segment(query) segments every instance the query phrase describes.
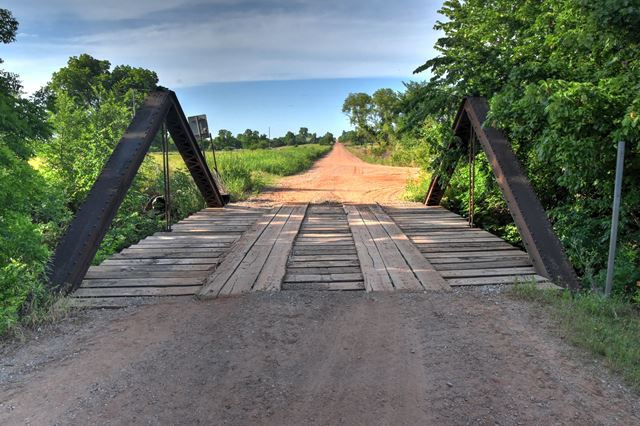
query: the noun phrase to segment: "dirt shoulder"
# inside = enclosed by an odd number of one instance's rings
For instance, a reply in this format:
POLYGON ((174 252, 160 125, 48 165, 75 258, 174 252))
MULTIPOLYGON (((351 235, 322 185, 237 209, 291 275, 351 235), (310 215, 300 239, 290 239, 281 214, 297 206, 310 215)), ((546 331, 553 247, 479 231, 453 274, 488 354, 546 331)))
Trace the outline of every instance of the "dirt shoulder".
POLYGON ((394 167, 370 164, 363 161, 351 153, 341 143, 336 143, 333 149, 329 154, 319 161, 307 172, 297 175, 284 178, 278 182, 277 186, 268 190, 253 198, 252 202, 278 203, 283 202, 322 202, 326 201, 368 203, 386 203, 399 201, 406 185, 408 180, 417 176, 419 169, 410 167, 394 167))

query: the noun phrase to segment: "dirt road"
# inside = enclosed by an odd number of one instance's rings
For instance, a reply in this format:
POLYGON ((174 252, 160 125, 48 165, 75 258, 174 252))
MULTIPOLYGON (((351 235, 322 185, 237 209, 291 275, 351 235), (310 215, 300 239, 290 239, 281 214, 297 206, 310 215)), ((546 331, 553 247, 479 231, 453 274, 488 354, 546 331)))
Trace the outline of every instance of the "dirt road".
POLYGON ((152 306, 121 311, 91 312, 64 323, 21 346, 3 350, 0 372, 0 425, 25 424, 112 424, 415 425, 516 424, 617 425, 640 424, 639 399, 582 353, 571 348, 549 330, 548 322, 531 307, 496 294, 474 290, 449 294, 380 294, 312 292, 283 292, 274 295, 254 294, 239 298, 152 306))
POLYGON ((418 168, 373 165, 364 162, 352 154, 341 144, 337 143, 329 154, 315 164, 313 168, 307 172, 282 179, 276 187, 255 197, 254 201, 271 202, 321 202, 325 201, 356 202, 395 202, 399 201, 408 180, 418 175, 418 168))
MULTIPOLYGON (((0 425, 174 424, 287 425, 640 425, 640 398, 585 353, 566 344, 548 319, 533 305, 517 302, 493 288, 456 290, 445 293, 351 293, 287 291, 200 302, 191 300, 111 311, 88 311, 33 333, 24 343, 6 342, 0 348, 0 425)), ((364 165, 339 146, 309 173, 287 179, 280 189, 265 196, 267 200, 303 200, 375 201, 380 196, 387 202, 400 192, 412 170, 364 165)))

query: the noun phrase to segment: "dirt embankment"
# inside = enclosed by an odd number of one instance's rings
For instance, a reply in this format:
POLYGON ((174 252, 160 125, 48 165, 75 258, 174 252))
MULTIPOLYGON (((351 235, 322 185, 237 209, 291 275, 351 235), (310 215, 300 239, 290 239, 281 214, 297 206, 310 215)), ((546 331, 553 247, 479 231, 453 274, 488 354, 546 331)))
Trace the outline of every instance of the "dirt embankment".
POLYGON ((386 203, 399 201, 408 180, 417 176, 419 169, 408 167, 394 167, 370 164, 363 161, 352 154, 341 144, 337 143, 329 154, 315 164, 312 169, 304 173, 282 179, 276 187, 261 194, 253 199, 254 202, 322 202, 327 201, 365 203, 386 203))

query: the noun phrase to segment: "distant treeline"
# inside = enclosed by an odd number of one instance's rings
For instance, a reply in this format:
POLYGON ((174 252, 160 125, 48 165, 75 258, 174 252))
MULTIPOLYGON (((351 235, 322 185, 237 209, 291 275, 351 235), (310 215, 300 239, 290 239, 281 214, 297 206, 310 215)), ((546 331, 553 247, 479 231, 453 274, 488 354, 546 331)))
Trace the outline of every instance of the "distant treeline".
POLYGON ((328 132, 319 138, 315 133, 310 133, 307 127, 301 127, 296 135, 290 130, 284 136, 269 139, 266 134, 262 134, 255 130, 247 129, 242 133, 235 136, 229 131, 225 129, 219 130, 218 135, 213 140, 214 148, 218 150, 237 149, 260 149, 287 146, 294 146, 306 144, 313 144, 330 145, 334 143, 335 139, 333 134, 328 132))

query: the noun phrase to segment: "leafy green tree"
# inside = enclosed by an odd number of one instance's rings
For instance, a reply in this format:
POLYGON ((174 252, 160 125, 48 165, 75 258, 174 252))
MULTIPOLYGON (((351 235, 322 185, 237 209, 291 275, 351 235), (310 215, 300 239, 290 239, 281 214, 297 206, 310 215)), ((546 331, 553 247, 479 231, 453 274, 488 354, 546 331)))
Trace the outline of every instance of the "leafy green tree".
POLYGON ((330 132, 326 132, 318 141, 318 143, 324 145, 332 145, 335 143, 335 139, 334 135, 330 132))
POLYGON ((306 144, 310 142, 311 138, 308 128, 304 127, 301 127, 298 132, 298 133, 295 137, 297 145, 306 144))
POLYGON ((346 114, 351 124, 355 127, 359 141, 366 141, 373 142, 375 135, 374 108, 372 97, 365 93, 350 93, 343 103, 342 112, 346 114))
POLYGON ((235 138, 231 132, 225 129, 220 129, 217 135, 214 139, 214 145, 216 149, 235 149, 241 147, 240 141, 236 138, 235 138))
POLYGON ((296 145, 296 137, 294 133, 290 131, 289 131, 285 134, 284 139, 284 145, 288 146, 292 146, 296 145))
POLYGON ((376 135, 376 139, 383 145, 389 145, 395 137, 396 128, 399 112, 399 96, 395 91, 388 89, 379 89, 373 93, 372 97, 374 129, 376 135))
POLYGON ((50 86, 55 94, 64 93, 70 97, 78 104, 84 106, 96 106, 99 102, 99 89, 110 86, 110 62, 106 60, 98 60, 87 54, 81 54, 80 56, 68 58, 67 66, 62 68, 58 71, 53 73, 50 86))
MULTIPOLYGON (((22 88, 17 75, 0 71, 0 333, 18 320, 20 312, 25 310, 25 304, 29 299, 32 305, 39 304, 44 293, 42 282, 46 262, 50 254, 50 248, 46 243, 55 239, 59 224, 65 220, 66 214, 59 193, 40 176, 27 161, 33 155, 34 147, 51 137, 50 127, 45 123, 46 112, 38 99, 21 97, 22 88)), ((14 41, 18 25, 11 12, 0 8, 0 42, 7 43, 14 41)))
MULTIPOLYGON (((430 59, 415 71, 431 70, 433 77, 428 86, 435 99, 418 100, 406 97, 403 107, 409 110, 401 127, 403 132, 411 133, 422 116, 433 116, 437 122, 447 123, 454 113, 446 104, 446 97, 461 99, 464 95, 482 95, 490 99, 492 124, 505 129, 573 262, 588 283, 599 285, 605 267, 617 141, 624 139, 629 143, 625 163, 619 269, 627 271, 626 278, 617 279, 617 290, 630 292, 640 275, 640 226, 635 218, 640 217, 640 69, 640 39, 637 28, 640 17, 640 9, 625 0, 594 2, 583 0, 492 0, 445 1, 440 12, 446 18, 435 25, 444 34, 436 43, 437 57, 430 59)), ((508 217, 497 188, 491 179, 487 179, 480 191, 486 199, 478 201, 478 206, 489 206, 479 218, 508 217)), ((443 141, 432 146, 438 157, 446 155, 452 139, 442 131, 443 141)), ((463 205, 463 184, 456 187, 455 182, 447 197, 454 204, 463 205)), ((508 232, 506 224, 501 231, 508 232)))

